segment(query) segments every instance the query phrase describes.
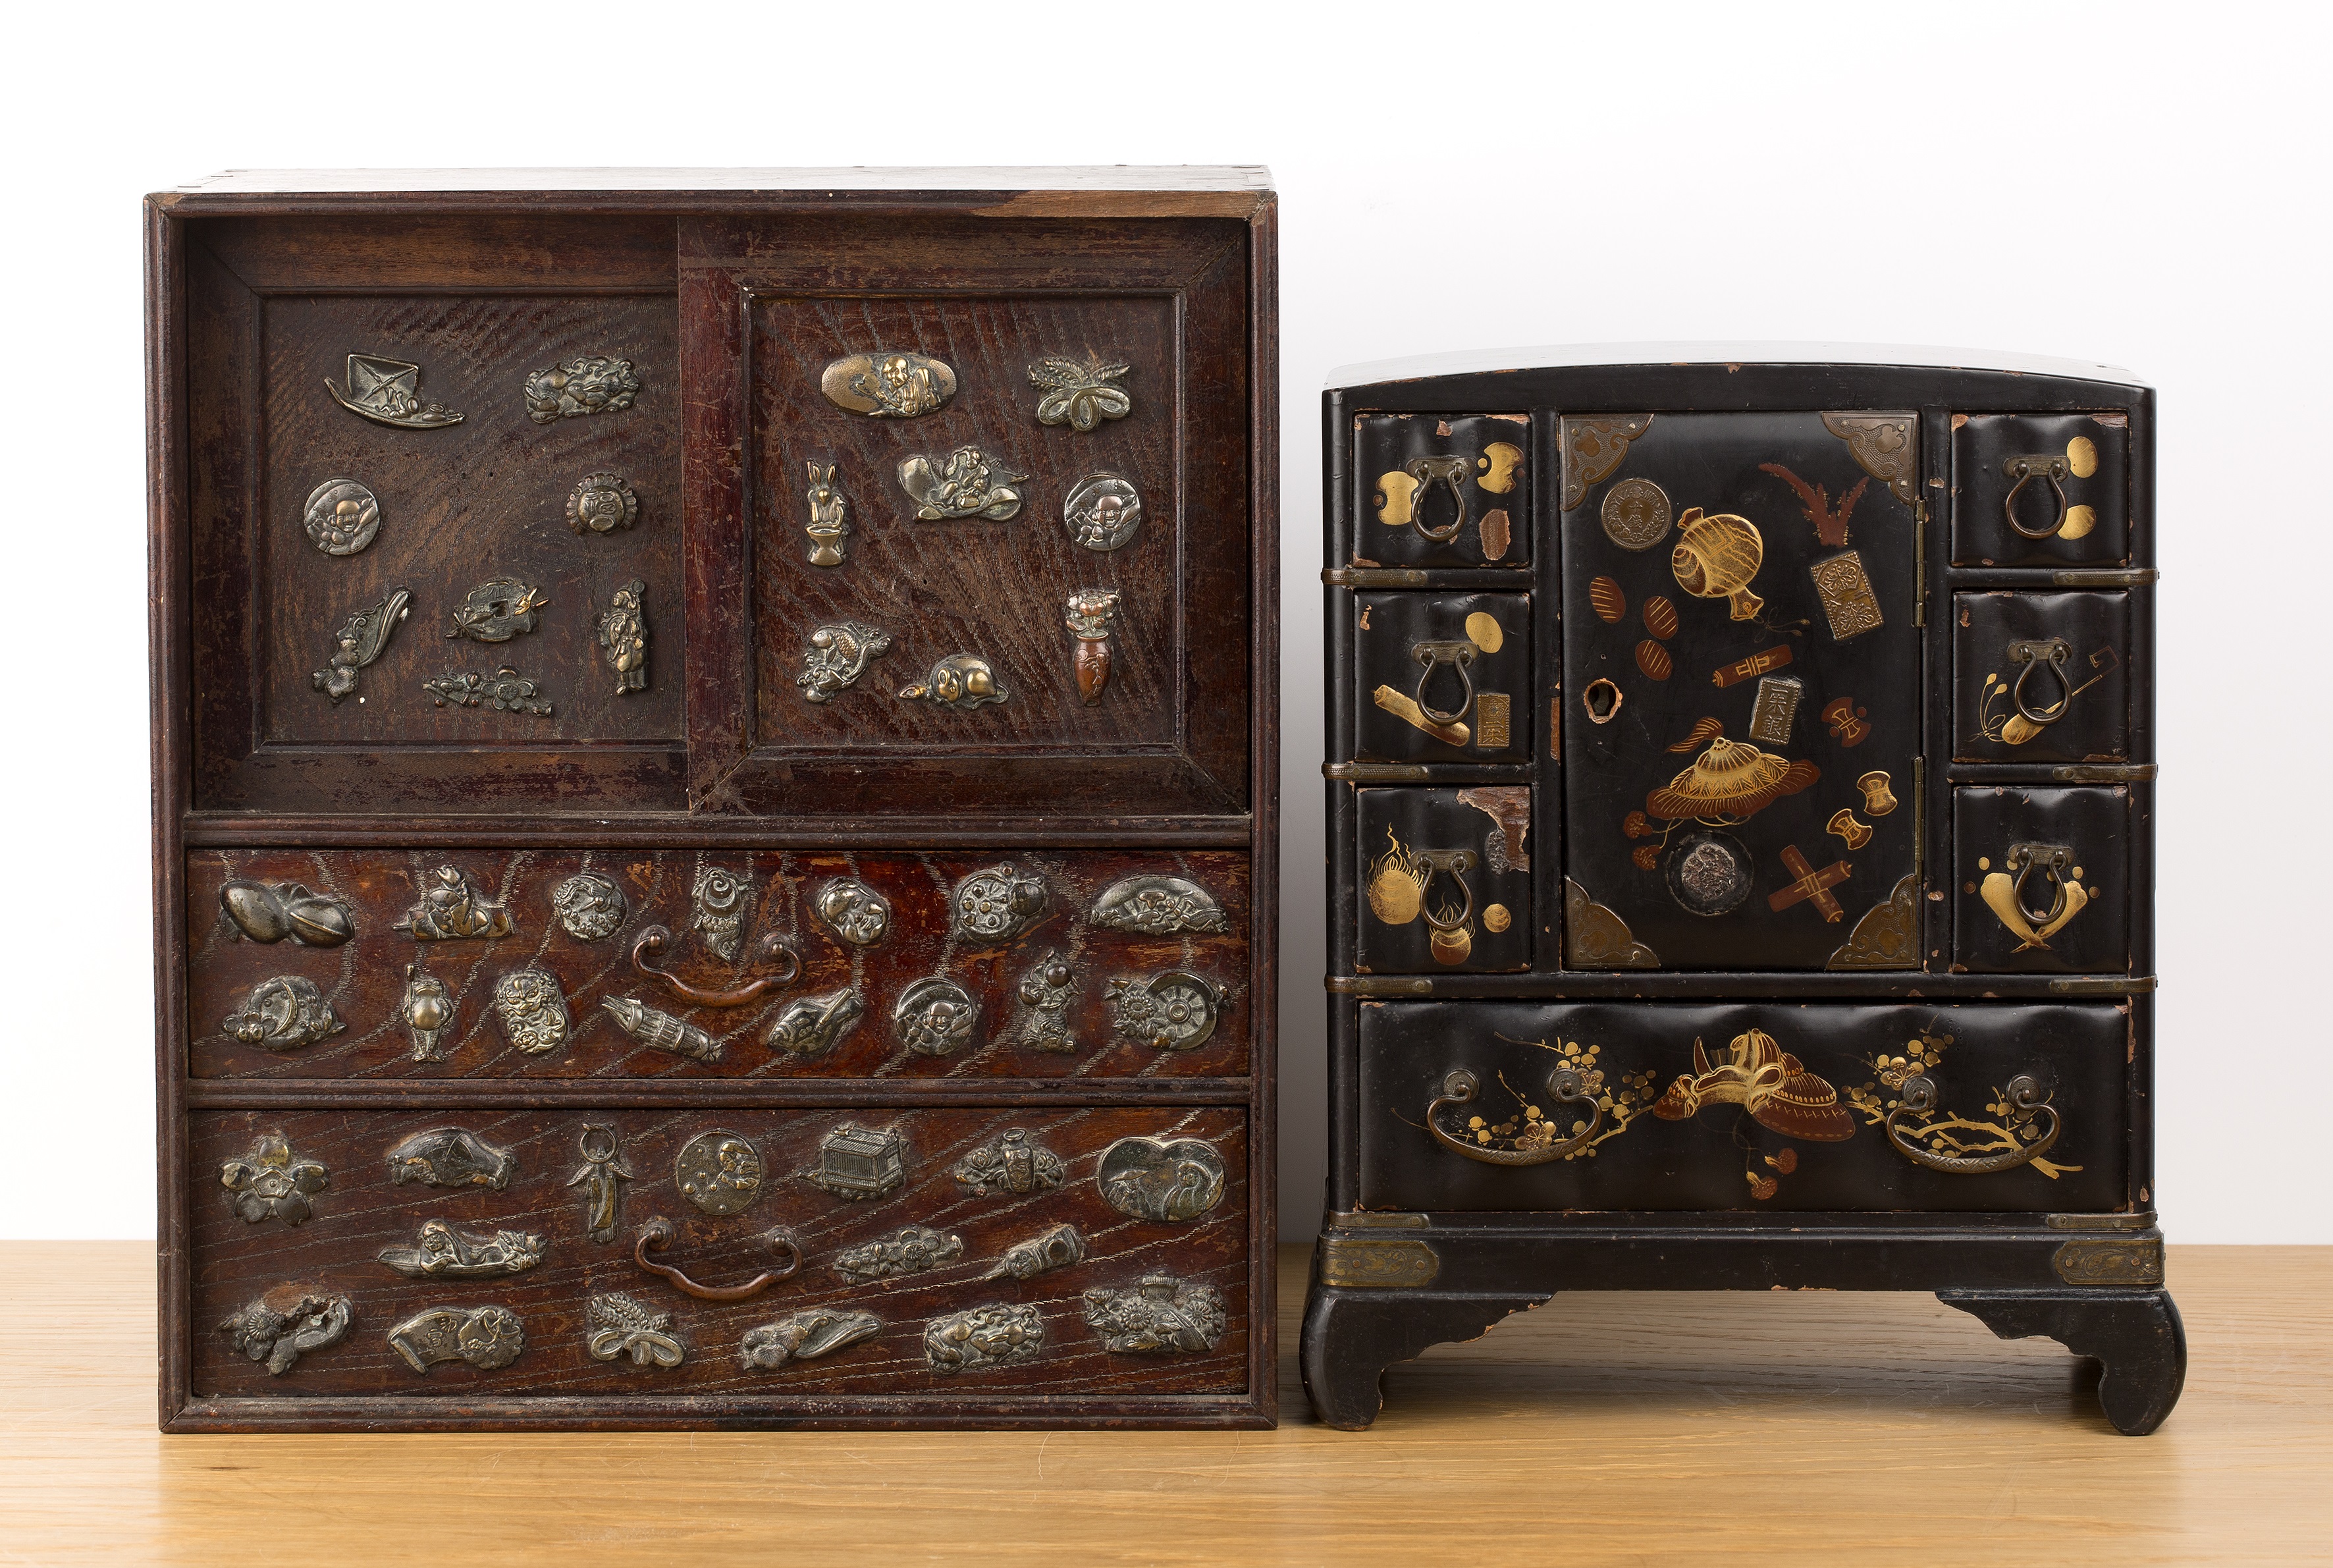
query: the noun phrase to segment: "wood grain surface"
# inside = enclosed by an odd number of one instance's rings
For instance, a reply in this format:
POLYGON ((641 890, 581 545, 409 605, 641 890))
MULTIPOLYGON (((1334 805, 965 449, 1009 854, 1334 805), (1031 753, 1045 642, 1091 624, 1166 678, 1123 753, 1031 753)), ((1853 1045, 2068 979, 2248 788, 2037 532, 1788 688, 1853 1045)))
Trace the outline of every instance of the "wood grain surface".
POLYGON ((678 1561, 980 1562, 1044 1564, 1494 1562, 1840 1563, 1943 1560, 2146 1563, 2332 1562, 2333 1248, 2172 1247, 2170 1265, 2194 1352, 2184 1400, 2157 1435, 2124 1439, 2103 1423, 2079 1363, 2049 1342, 1996 1342, 1977 1322, 1927 1297, 1819 1294, 1571 1296, 1390 1372, 1386 1413, 1368 1433, 1334 1433, 1311 1421, 1292 1369, 1306 1248, 1283 1248, 1285 1423, 1275 1432, 302 1436, 164 1438, 152 1428, 152 1248, 127 1243, 5 1244, 0 1316, 18 1328, 0 1340, 0 1510, 7 1560, 28 1563, 667 1563, 678 1561))

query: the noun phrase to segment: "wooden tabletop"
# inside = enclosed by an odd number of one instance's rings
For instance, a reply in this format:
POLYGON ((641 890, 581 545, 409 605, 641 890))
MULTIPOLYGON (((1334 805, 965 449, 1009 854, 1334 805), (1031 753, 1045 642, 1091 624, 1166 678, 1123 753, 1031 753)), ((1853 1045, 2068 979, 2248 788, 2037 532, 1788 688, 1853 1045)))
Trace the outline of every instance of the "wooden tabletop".
POLYGON ((1334 1433, 1311 1423, 1292 1368, 1306 1250, 1283 1254, 1283 1426, 1275 1432, 1204 1434, 741 1434, 617 1437, 162 1437, 154 1429, 153 1253, 141 1243, 0 1244, 0 1563, 184 1563, 265 1568, 478 1563, 602 1568, 694 1559, 890 1565, 955 1559, 1007 1565, 1249 1563, 1817 1563, 1977 1564, 2333 1562, 2333 1248, 2172 1247, 2169 1281, 2185 1316, 2192 1361, 2184 1401, 2155 1437, 2117 1437, 2100 1418, 2080 1364, 2048 1341, 1997 1342, 1977 1321, 1925 1297, 1817 1293, 1721 1295, 1572 1294, 1387 1375, 1387 1410, 1369 1433, 1334 1433))

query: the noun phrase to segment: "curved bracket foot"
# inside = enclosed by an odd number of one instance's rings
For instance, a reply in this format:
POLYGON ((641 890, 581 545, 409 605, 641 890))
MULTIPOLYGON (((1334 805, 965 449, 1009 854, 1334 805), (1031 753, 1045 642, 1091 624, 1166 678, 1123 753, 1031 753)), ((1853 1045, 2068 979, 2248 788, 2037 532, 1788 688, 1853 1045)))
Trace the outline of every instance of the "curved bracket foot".
POLYGON ((1343 1430, 1363 1430, 1374 1422, 1383 1404, 1379 1380, 1386 1368, 1414 1358, 1434 1344, 1474 1340, 1511 1313, 1544 1303, 1551 1294, 1499 1296, 1444 1294, 1412 1289, 1339 1289, 1314 1283, 1308 1295, 1301 1338, 1300 1362, 1304 1387, 1317 1418, 1326 1426, 1343 1430))
POLYGON ((2124 1435, 2141 1436, 2153 1432, 2170 1413, 2183 1390, 2186 1358, 2184 1326, 2168 1292, 1959 1289, 1936 1293, 1943 1303, 1977 1316, 2001 1338, 2050 1337, 2078 1355, 2094 1358, 2104 1365, 2098 1398, 2107 1419, 2124 1435))

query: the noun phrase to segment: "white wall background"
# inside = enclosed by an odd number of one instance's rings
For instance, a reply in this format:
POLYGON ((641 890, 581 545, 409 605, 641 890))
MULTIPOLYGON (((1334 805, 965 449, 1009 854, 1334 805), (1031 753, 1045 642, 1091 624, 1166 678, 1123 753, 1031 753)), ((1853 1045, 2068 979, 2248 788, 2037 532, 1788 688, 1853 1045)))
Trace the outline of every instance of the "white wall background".
POLYGON ((1335 364, 1436 350, 1615 340, 1817 339, 1992 347, 2127 365, 2162 388, 2160 1210, 2175 1240, 2333 1242, 2333 1207, 2321 1200, 2328 891, 2328 600, 2326 13, 2224 5, 1723 6, 1051 5, 640 5, 567 0, 523 5, 175 6, 147 16, 51 5, 17 15, 0 117, 14 152, 0 255, 0 509, 10 602, 5 733, 0 1237, 149 1236, 153 1215, 139 197, 228 167, 1269 162, 1282 190, 1285 597, 1284 1229, 1310 1235, 1322 1172, 1318 388, 1335 364))

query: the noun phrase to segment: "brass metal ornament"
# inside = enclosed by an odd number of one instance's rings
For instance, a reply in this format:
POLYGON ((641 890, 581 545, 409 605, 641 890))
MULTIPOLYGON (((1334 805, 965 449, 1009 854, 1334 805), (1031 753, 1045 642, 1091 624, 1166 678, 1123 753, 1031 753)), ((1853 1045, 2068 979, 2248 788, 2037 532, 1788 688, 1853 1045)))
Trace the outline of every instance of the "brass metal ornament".
POLYGON ((1119 549, 1132 539, 1143 520, 1144 504, 1133 481, 1110 472, 1090 474, 1073 485, 1063 499, 1063 520, 1078 546, 1095 553, 1109 553, 1119 549))
POLYGON ((1662 544, 1671 530, 1674 514, 1671 503, 1665 490, 1649 479, 1631 477, 1613 486, 1607 493, 1600 507, 1599 519, 1604 533, 1613 544, 1628 552, 1643 552, 1662 544))
POLYGON ((225 1018, 221 1030, 245 1044, 257 1044, 275 1053, 296 1050, 341 1032, 347 1027, 313 981, 302 976, 278 975, 260 982, 249 994, 241 1009, 225 1018))
POLYGON ((968 444, 955 447, 942 459, 917 454, 903 460, 897 468, 900 487, 917 503, 917 518, 925 521, 975 517, 1004 522, 1018 514, 1023 495, 1015 486, 1029 476, 984 453, 979 447, 968 444))
POLYGON ((504 1276, 530 1270, 539 1265, 547 1247, 542 1235, 503 1228, 490 1233, 466 1231, 441 1218, 425 1220, 413 1245, 388 1247, 376 1255, 378 1262, 407 1277, 474 1278, 504 1276))
POLYGON ((1560 1136, 1556 1115, 1533 1107, 1512 1148, 1492 1147, 1485 1139, 1461 1137, 1445 1130, 1438 1118, 1445 1108, 1462 1108, 1475 1101, 1480 1091, 1480 1078, 1466 1069, 1455 1069, 1445 1074, 1439 1094, 1428 1101, 1423 1124, 1437 1144, 1473 1161, 1502 1167, 1531 1167, 1563 1159, 1592 1145, 1602 1126, 1603 1115, 1597 1091, 1600 1085, 1574 1067, 1555 1068, 1547 1081, 1547 1092, 1554 1105, 1584 1112, 1584 1124, 1569 1136, 1560 1136))
POLYGON ((803 530, 811 543, 810 565, 830 567, 843 563, 842 540, 850 531, 847 520, 847 501, 836 485, 836 464, 805 463, 810 518, 803 530))
POLYGON ((1090 352, 1084 361, 1060 356, 1048 356, 1028 368, 1031 382, 1043 390, 1035 413, 1039 423, 1049 426, 1067 425, 1078 432, 1090 432, 1105 421, 1124 418, 1132 409, 1131 395, 1118 384, 1130 371, 1130 364, 1109 363, 1090 352))
POLYGON ((1665 862, 1665 881, 1676 903, 1690 913, 1713 919, 1729 913, 1746 899, 1754 882, 1754 865, 1747 849, 1730 834, 1711 831, 1693 831, 1679 835, 1669 843, 1665 862))
POLYGON ((1162 1051, 1195 1050, 1213 1035, 1224 996, 1206 978, 1181 971, 1168 971, 1147 979, 1121 978, 1111 981, 1109 996, 1115 1031, 1142 1044, 1162 1051))
POLYGON ((830 1307, 814 1307, 798 1311, 774 1322, 746 1329, 740 1343, 740 1361, 750 1370, 776 1371, 792 1362, 819 1359, 875 1336, 882 1330, 881 1321, 870 1312, 830 1307))
POLYGON ((324 667, 312 673, 313 688, 323 692, 335 706, 357 689, 360 671, 376 661, 385 650, 393 630, 408 615, 412 594, 402 587, 393 589, 379 601, 352 614, 335 636, 334 648, 324 667))
POLYGON ((1147 874, 1123 879, 1104 890, 1087 917, 1090 925, 1158 937, 1190 932, 1223 932, 1228 929, 1227 919, 1213 897, 1197 884, 1178 877, 1147 874))
POLYGON ((1388 526, 1412 525, 1422 537, 1441 544, 1455 539, 1468 520, 1470 504, 1465 482, 1473 476, 1468 459, 1462 455, 1428 455, 1412 458, 1402 468, 1379 475, 1378 488, 1383 498, 1378 507, 1378 521, 1388 526), (1448 522, 1429 525, 1423 520, 1428 495, 1438 485, 1452 500, 1455 513, 1448 522))
POLYGON ((1212 1144, 1195 1139, 1159 1140, 1145 1136, 1117 1140, 1103 1151, 1094 1178, 1101 1197, 1113 1209, 1135 1218, 1178 1222, 1194 1220, 1216 1207, 1223 1199, 1227 1175, 1223 1158, 1212 1144))
POLYGON ((1766 677, 1760 678, 1748 730, 1751 738, 1776 746, 1789 744, 1796 716, 1803 693, 1803 684, 1796 677, 1766 677))
POLYGON ((411 1061, 436 1062, 446 1059, 439 1047, 439 1037, 451 1021, 456 1005, 446 985, 416 963, 406 966, 407 983, 400 1005, 400 1015, 408 1030, 411 1061))
POLYGON ((1613 909, 1596 901, 1579 883, 1567 877, 1565 880, 1565 915, 1566 962, 1569 967, 1588 969, 1656 968, 1661 965, 1656 954, 1647 945, 1635 939, 1625 920, 1613 909))
POLYGON ((957 392, 957 377, 951 367, 938 359, 910 351, 879 350, 844 356, 830 362, 821 373, 821 393, 834 406, 874 418, 909 418, 929 414, 944 407, 957 392))
POLYGON ((1080 1048, 1069 1023, 1068 1011, 1079 995, 1079 977, 1070 964, 1055 952, 1048 951, 1020 979, 1015 991, 1026 1012, 1018 1032, 1019 1043, 1031 1049, 1051 1053, 1073 1053, 1080 1048))
POLYGON ((718 1063, 724 1054, 724 1045, 704 1029, 630 997, 603 996, 600 1005, 622 1032, 644 1044, 706 1063, 718 1063))
POLYGON ((1066 1166, 1058 1155, 1032 1140, 1024 1130, 1009 1128, 995 1140, 967 1153, 951 1170, 952 1178, 971 1196, 982 1198, 994 1194, 1025 1196, 1059 1188, 1066 1176, 1066 1166))
POLYGON ((989 704, 1001 704, 1010 700, 1010 691, 1001 683, 988 660, 972 653, 957 653, 945 657, 932 666, 924 681, 900 688, 898 694, 902 700, 925 700, 960 711, 970 711, 989 704))
POLYGON ((2055 536, 2069 518, 2069 500, 2062 484, 2071 472, 2069 458, 2064 454, 2046 453, 2006 457, 2002 466, 2004 476, 2015 481, 2002 499, 2002 509, 2010 528, 2024 538, 2038 540, 2055 536), (2036 479, 2048 485, 2053 507, 2048 522, 2040 527, 2031 526, 2020 516, 2019 496, 2036 479))
POLYGON ((1858 919, 1844 943, 1829 956, 1824 967, 1836 971, 1916 967, 1919 953, 1918 917, 1920 885, 1916 873, 1902 877, 1887 899, 1871 908, 1858 919))
POLYGON ((1996 1173, 2032 1162, 2054 1146, 2062 1130, 2062 1121, 2036 1076, 2021 1073, 2010 1079, 2001 1091, 2001 1100, 2016 1126, 2036 1123, 2029 1136, 2006 1135, 2003 1146, 1983 1152, 1944 1152, 1944 1149, 1966 1147, 1964 1140, 1940 1136, 1970 1125, 1938 1111, 1938 1090, 1934 1079, 1923 1073, 1903 1081, 1898 1102, 1885 1118, 1884 1128, 1891 1147, 1913 1163, 1932 1170, 1959 1175, 1996 1173))
POLYGON ((572 1173, 565 1184, 568 1188, 583 1187, 586 1204, 585 1222, 590 1240, 603 1245, 614 1239, 619 1223, 622 1183, 632 1179, 632 1174, 621 1158, 620 1137, 611 1126, 585 1123, 579 1137, 579 1149, 584 1163, 572 1173))
POLYGON ((291 1371, 303 1353, 330 1347, 343 1339, 356 1314, 350 1298, 322 1294, 304 1284, 286 1284, 276 1285, 217 1325, 237 1350, 253 1361, 264 1363, 270 1376, 280 1376, 291 1371))
POLYGON ((489 675, 456 671, 422 683, 422 688, 431 696, 434 706, 473 708, 484 706, 499 712, 523 713, 544 718, 553 715, 554 704, 542 697, 539 684, 510 666, 501 666, 489 675))
POLYGON ((475 1187, 495 1191, 504 1190, 516 1172, 519 1161, 511 1150, 490 1144, 466 1129, 443 1127, 415 1133, 394 1146, 386 1156, 389 1175, 393 1187, 418 1182, 432 1187, 458 1188, 475 1187))
POLYGON ((1081 1315, 1110 1353, 1155 1354, 1194 1354, 1214 1350, 1224 1334, 1228 1318, 1221 1292, 1210 1284, 1182 1280, 1162 1271, 1146 1275, 1137 1286, 1123 1289, 1096 1288, 1084 1292, 1081 1315))
POLYGON ((1916 503, 1917 416, 1909 412, 1894 411, 1876 413, 1824 412, 1819 416, 1825 429, 1847 442, 1851 455, 1867 474, 1881 481, 1907 507, 1916 503))
POLYGON ((330 1172, 322 1163, 298 1154, 281 1132, 260 1133, 244 1156, 223 1162, 220 1179, 227 1207, 247 1224, 258 1224, 272 1218, 295 1227, 313 1217, 309 1197, 330 1187, 330 1172))
POLYGON ((934 976, 917 980, 906 987, 896 1000, 892 1015, 895 1035, 900 1044, 919 1055, 947 1055, 970 1040, 980 1012, 977 1001, 960 985, 949 978, 934 976))
POLYGON ((1630 444, 1647 431, 1656 416, 1647 414, 1586 417, 1566 416, 1560 422, 1561 512, 1570 513, 1584 504, 1589 488, 1616 472, 1625 459, 1630 444))
POLYGON ((2049 939, 2086 909, 2090 898, 2082 882, 2083 868, 2074 863, 2075 852, 2070 846, 2019 842, 2010 846, 2002 869, 1985 875, 1979 890, 1983 902, 2019 940, 2018 951, 2049 948, 2049 939), (2049 903, 2038 909, 2030 904, 2027 885, 2038 871, 2051 895, 2049 903))
POLYGON ((569 1038, 570 1018, 558 977, 539 967, 527 967, 506 974, 495 985, 493 1003, 511 1044, 524 1054, 543 1054, 563 1046, 569 1038))
POLYGON ((525 1341, 523 1318, 504 1306, 489 1304, 473 1308, 442 1307, 427 1309, 398 1324, 388 1332, 388 1342, 416 1372, 426 1374, 437 1364, 459 1361, 481 1371, 494 1371, 512 1364, 523 1351, 525 1341))
POLYGON ((632 527, 638 518, 639 505, 636 492, 621 476, 610 471, 590 474, 579 481, 565 503, 565 515, 571 529, 578 534, 606 534, 632 527))
POLYGON ((927 1364, 933 1371, 946 1375, 1009 1364, 1035 1357, 1043 1348, 1045 1330, 1042 1313, 1033 1304, 1000 1303, 984 1304, 928 1321, 922 1339, 927 1364))
POLYGON ((289 938, 304 947, 329 948, 342 945, 354 936, 353 918, 347 905, 332 896, 316 893, 300 882, 270 883, 236 879, 222 884, 219 900, 232 921, 247 939, 271 945, 289 938))
POLYGON ((1845 641, 1883 625, 1883 615, 1858 551, 1850 550, 1812 563, 1809 569, 1819 601, 1823 607, 1834 641, 1845 641))
POLYGON ((629 1294, 618 1292, 594 1294, 587 1302, 587 1350, 593 1359, 606 1362, 629 1357, 635 1366, 676 1367, 685 1360, 686 1343, 674 1330, 671 1314, 657 1313, 629 1294))
POLYGON ((826 703, 837 693, 855 684, 873 660, 888 651, 894 641, 888 633, 869 625, 848 620, 815 628, 803 655, 804 667, 794 681, 808 702, 826 703))
POLYGON ((763 1185, 765 1166, 758 1149, 743 1135, 729 1130, 715 1130, 697 1135, 684 1145, 675 1159, 675 1182, 681 1194, 704 1213, 725 1216, 741 1212, 752 1204, 763 1185))
POLYGON ((715 865, 699 868, 693 883, 690 929, 702 933, 708 947, 723 959, 734 962, 738 958, 743 921, 748 908, 746 896, 751 885, 750 877, 715 865))
POLYGON ((619 697, 647 688, 648 634, 645 613, 645 582, 636 577, 619 587, 611 595, 609 608, 595 618, 595 634, 605 661, 615 678, 619 697))
POLYGON ((328 478, 313 489, 303 505, 303 530, 312 544, 325 554, 337 557, 353 556, 362 551, 376 538, 380 522, 379 504, 374 493, 360 482, 347 478, 328 478))
POLYGON ((1320 1283, 1335 1288, 1417 1288, 1432 1283, 1439 1275, 1440 1257, 1426 1242, 1408 1237, 1323 1236, 1319 1252, 1320 1283))
POLYGON ((623 890, 611 879, 594 871, 583 871, 563 880, 552 890, 552 900, 562 927, 574 938, 586 942, 602 940, 620 928, 629 913, 623 890))
POLYGON ((836 1273, 850 1284, 866 1284, 917 1274, 954 1263, 962 1257, 965 1246, 960 1235, 919 1225, 910 1225, 875 1239, 837 1252, 832 1265, 836 1273))
POLYGON ((1021 874, 1011 862, 1003 862, 972 873, 957 884, 951 897, 952 928, 957 938, 996 946, 1012 941, 1044 918, 1049 903, 1048 887, 1041 878, 1021 874))
POLYGON ((819 919, 838 938, 855 947, 870 948, 881 943, 889 931, 892 914, 888 899, 858 878, 833 879, 821 889, 812 906, 819 919))
POLYGON ((345 409, 372 422, 395 428, 418 429, 443 428, 461 422, 464 416, 437 403, 424 401, 418 395, 419 365, 377 356, 351 353, 346 359, 345 389, 325 379, 328 392, 345 409))
POLYGON ((850 1201, 872 1200, 895 1191, 905 1182, 907 1146, 904 1138, 894 1129, 870 1130, 848 1121, 839 1124, 820 1141, 818 1166, 802 1173, 802 1178, 835 1197, 850 1201))
POLYGON ((563 418, 600 415, 630 408, 641 385, 629 361, 600 356, 575 356, 551 368, 529 372, 524 383, 523 397, 529 418, 538 424, 553 424, 563 418))
POLYGON ((449 639, 465 638, 483 643, 499 643, 536 630, 542 607, 548 602, 540 590, 514 576, 499 576, 481 582, 469 591, 454 611, 446 635, 449 639))
POLYGON ((1059 1223, 1038 1234, 1008 1246, 984 1279, 1009 1278, 1026 1280, 1083 1262, 1090 1255, 1090 1245, 1073 1224, 1059 1223))
POLYGON ((1088 707, 1099 704, 1111 672, 1110 636, 1120 595, 1113 590, 1080 589, 1068 598, 1064 624, 1076 642, 1073 669, 1081 701, 1088 707))
POLYGON ((853 1028, 864 1014, 864 1000, 855 987, 844 987, 829 993, 796 998, 782 1008, 763 1036, 765 1045, 804 1059, 824 1054, 853 1028))
POLYGON ((447 864, 434 869, 417 906, 397 923, 395 929, 409 932, 415 940, 486 939, 508 936, 514 928, 514 920, 504 907, 489 904, 479 899, 462 872, 447 864))

